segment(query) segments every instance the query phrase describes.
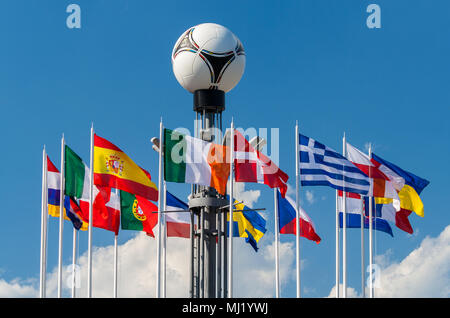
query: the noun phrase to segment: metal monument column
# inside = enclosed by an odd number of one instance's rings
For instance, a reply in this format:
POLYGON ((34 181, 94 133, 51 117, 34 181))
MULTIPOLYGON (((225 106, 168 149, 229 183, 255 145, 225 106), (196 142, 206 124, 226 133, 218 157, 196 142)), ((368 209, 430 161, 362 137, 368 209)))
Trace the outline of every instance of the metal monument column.
MULTIPOLYGON (((193 216, 192 236, 193 240, 191 258, 191 298, 203 298, 222 297, 223 293, 222 286, 224 287, 222 274, 226 275, 223 253, 226 239, 223 214, 227 212, 226 208, 228 201, 213 188, 205 186, 193 185, 191 195, 189 199, 189 207, 193 216)), ((194 94, 195 130, 195 137, 202 139, 209 142, 222 143, 221 131, 222 127, 221 116, 222 112, 225 108, 225 92, 217 90, 196 90, 194 94)))

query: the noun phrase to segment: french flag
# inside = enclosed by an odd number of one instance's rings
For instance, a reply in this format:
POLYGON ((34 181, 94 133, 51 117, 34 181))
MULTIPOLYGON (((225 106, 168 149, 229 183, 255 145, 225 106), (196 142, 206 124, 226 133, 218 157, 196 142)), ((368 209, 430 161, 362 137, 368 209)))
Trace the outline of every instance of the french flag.
MULTIPOLYGON (((278 190, 277 190, 279 219, 279 224, 280 234, 296 234, 296 210, 295 208, 296 204, 287 194, 284 199, 278 190)), ((314 225, 312 221, 303 209, 300 207, 299 215, 300 215, 299 223, 300 229, 300 236, 316 242, 317 244, 320 243, 321 239, 316 233, 314 225)))
POLYGON ((171 192, 166 191, 166 211, 174 211, 165 214, 167 234, 168 237, 173 237, 190 238, 190 226, 191 222, 190 217, 191 214, 188 212, 179 212, 182 211, 188 211, 189 209, 188 205, 170 193, 171 192))

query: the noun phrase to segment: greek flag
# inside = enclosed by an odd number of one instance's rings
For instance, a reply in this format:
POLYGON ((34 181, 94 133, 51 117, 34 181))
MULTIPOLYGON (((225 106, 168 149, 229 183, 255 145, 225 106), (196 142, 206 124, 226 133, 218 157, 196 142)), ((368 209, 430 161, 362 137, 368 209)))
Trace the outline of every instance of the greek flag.
POLYGON ((300 152, 299 156, 300 160, 300 174, 302 186, 329 186, 338 190, 366 195, 369 191, 370 187, 370 182, 368 176, 342 155, 309 137, 299 134, 300 152))

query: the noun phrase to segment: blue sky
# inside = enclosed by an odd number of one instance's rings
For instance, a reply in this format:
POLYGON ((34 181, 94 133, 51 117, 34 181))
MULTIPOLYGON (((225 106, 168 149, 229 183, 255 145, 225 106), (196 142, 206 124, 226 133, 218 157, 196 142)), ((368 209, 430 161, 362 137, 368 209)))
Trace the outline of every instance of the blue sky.
MULTIPOLYGON (((241 81, 227 96, 222 125, 228 126, 233 115, 237 127, 280 128, 279 165, 290 177, 289 184, 294 185, 294 124, 299 120, 300 132, 338 150, 342 149, 342 138, 344 131, 349 142, 361 149, 370 141, 376 154, 430 181, 421 196, 425 206, 425 217, 409 217, 416 234, 410 236, 394 227, 394 239, 382 233, 376 235, 376 255, 389 255, 391 262, 399 262, 417 248, 426 237, 437 237, 450 222, 450 215, 441 200, 448 196, 449 123, 450 81, 449 3, 445 1, 272 1, 230 1, 226 2, 196 1, 159 2, 143 1, 8 1, 0 4, 0 104, 3 110, 0 122, 2 144, 0 197, 2 202, 2 222, 0 226, 0 279, 9 282, 18 278, 37 284, 39 272, 40 222, 42 148, 44 144, 54 163, 59 166, 60 136, 65 133, 67 144, 88 162, 89 154, 89 129, 92 121, 97 133, 118 145, 157 179, 157 158, 148 140, 158 134, 160 116, 168 128, 185 127, 193 129, 192 96, 178 84, 172 72, 170 56, 173 45, 183 30, 200 23, 212 22, 224 25, 240 38, 247 55, 246 69, 241 81), (72 2, 81 6, 82 29, 68 29, 66 8, 72 2), (368 29, 366 8, 371 2, 381 6, 381 29, 368 29)), ((305 297, 326 297, 334 285, 334 224, 335 197, 332 188, 301 188, 303 207, 314 221, 317 231, 323 240, 319 245, 302 239, 302 257, 306 259, 302 279, 305 297), (314 200, 306 200, 306 190, 312 193, 314 200)), ((360 230, 349 230, 348 242, 349 285, 360 291, 360 230)), ((262 191, 256 206, 268 209, 268 232, 273 232, 272 193, 268 186, 247 184, 246 188, 262 191)), ((57 264, 57 222, 50 219, 48 266, 52 270, 57 264)), ((94 230, 94 245, 102 246, 112 245, 112 234, 102 230, 94 230)), ((64 236, 64 264, 71 263, 71 230, 66 230, 64 236)), ((169 185, 169 191, 186 198, 190 185, 169 185)), ((295 280, 283 284, 282 296, 295 297, 295 280)), ((122 245, 136 234, 123 231, 118 238, 122 245)), ((80 239, 80 255, 87 249, 87 238, 85 234, 80 239)), ((271 245, 270 234, 261 240, 261 246, 271 245)), ((282 242, 294 242, 294 237, 282 237, 282 242)))

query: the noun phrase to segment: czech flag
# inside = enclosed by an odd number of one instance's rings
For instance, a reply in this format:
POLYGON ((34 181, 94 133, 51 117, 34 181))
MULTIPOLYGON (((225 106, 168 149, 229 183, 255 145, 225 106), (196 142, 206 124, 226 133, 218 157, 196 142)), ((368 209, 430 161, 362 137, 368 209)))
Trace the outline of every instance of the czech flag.
MULTIPOLYGON (((296 208, 295 210, 296 202, 286 195, 284 199, 279 191, 277 192, 278 202, 279 224, 279 228, 280 234, 296 234, 296 208)), ((303 209, 300 206, 300 217, 299 221, 300 231, 300 236, 316 242, 317 244, 320 243, 321 239, 316 233, 314 225, 312 221, 303 209)))

